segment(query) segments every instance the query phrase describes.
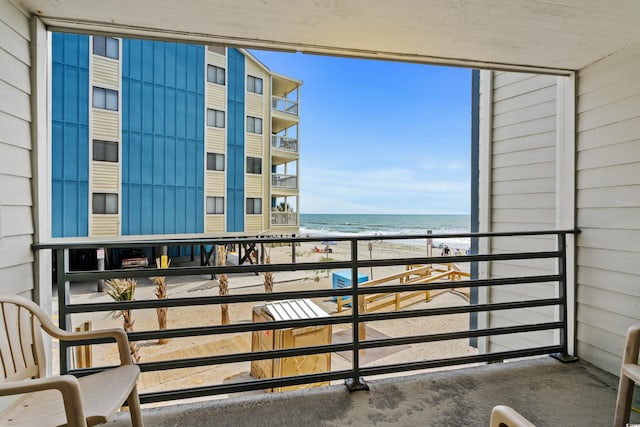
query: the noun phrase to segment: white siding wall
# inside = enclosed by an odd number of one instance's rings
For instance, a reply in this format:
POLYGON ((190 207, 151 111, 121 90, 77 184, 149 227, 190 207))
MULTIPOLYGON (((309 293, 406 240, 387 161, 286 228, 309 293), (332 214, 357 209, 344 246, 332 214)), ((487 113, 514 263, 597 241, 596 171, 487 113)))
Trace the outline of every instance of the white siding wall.
MULTIPOLYGON (((95 139, 103 139, 117 142, 121 148, 121 108, 116 111, 112 111, 90 108, 90 160, 93 156, 93 146, 91 142, 95 139)), ((90 161, 90 195, 97 192, 116 193, 121 201, 120 162, 112 162, 90 161)), ((91 86, 98 86, 117 90, 121 95, 120 61, 96 55, 90 55, 90 78, 91 86)), ((90 237, 107 236, 111 237, 120 235, 120 213, 116 215, 112 214, 106 215, 90 213, 89 232, 90 237)), ((119 155, 119 160, 123 156, 119 155)))
POLYGON ((225 107, 226 97, 226 86, 209 83, 207 85, 207 107, 223 111, 227 109, 225 107))
POLYGON ((263 114, 263 96, 248 92, 246 98, 246 114, 250 116, 262 118, 263 114))
POLYGON ((207 190, 207 195, 220 196, 224 196, 225 192, 225 172, 221 171, 213 171, 207 170, 205 176, 206 181, 205 183, 207 190))
POLYGON ((247 156, 259 157, 263 157, 263 153, 264 151, 263 146, 265 138, 263 136, 249 133, 247 133, 245 138, 246 144, 245 151, 247 156))
POLYGON ((205 215, 205 233, 223 233, 225 230, 225 219, 224 215, 205 215))
POLYGON ((92 214, 91 217, 92 226, 91 233, 92 237, 97 237, 104 236, 111 237, 119 235, 120 226, 119 215, 106 215, 92 214))
MULTIPOLYGON (((490 175, 490 184, 486 187, 491 194, 491 198, 486 227, 490 231, 523 231, 556 229, 556 77, 507 72, 486 72, 483 78, 492 78, 491 124, 490 175)), ((491 302, 517 301, 535 298, 549 298, 555 296, 555 284, 539 284, 535 285, 514 285, 490 289, 487 296, 491 302)), ((555 308, 543 307, 507 312, 493 312, 487 315, 487 326, 494 327, 555 320, 555 308)), ((551 274, 557 270, 555 260, 492 262, 489 273, 491 277, 551 274)), ((490 243, 490 251, 494 253, 505 253, 532 250, 555 250, 555 238, 541 237, 510 238, 493 238, 490 243)), ((488 351, 497 351, 551 344, 555 339, 553 332, 540 332, 516 336, 497 336, 489 339, 488 351)))
POLYGON ((91 133, 94 138, 99 139, 105 139, 111 141, 120 141, 120 135, 119 122, 120 116, 119 112, 103 110, 102 109, 92 108, 91 111, 91 133))
POLYGON ((265 136, 264 143, 264 152, 262 156, 263 186, 263 201, 262 230, 269 230, 271 227, 271 215, 270 210, 271 202, 270 198, 272 160, 271 159, 271 98, 271 76, 266 76, 263 85, 263 110, 265 113, 263 120, 263 131, 265 136))
POLYGON ((265 163, 265 158, 269 157, 270 131, 270 117, 268 113, 270 106, 268 102, 270 98, 270 79, 268 74, 255 62, 247 56, 246 65, 246 74, 261 78, 263 82, 263 94, 258 94, 246 91, 246 115, 261 118, 263 129, 262 135, 246 133, 245 156, 257 157, 262 159, 262 175, 245 174, 245 197, 262 198, 262 215, 245 215, 245 232, 260 232, 269 228, 270 214, 269 186, 270 168, 269 164, 265 163))
POLYGON ((102 57, 97 55, 92 55, 92 76, 93 84, 102 87, 111 88, 120 91, 120 68, 119 61, 114 59, 102 57))
POLYGON ((30 155, 32 146, 30 97, 31 93, 30 72, 30 23, 28 17, 5 0, 0 0, 0 72, 0 284, 0 292, 23 295, 32 298, 34 286, 34 261, 30 246, 33 241, 34 229, 32 211, 33 203, 31 189, 32 168, 30 155))
POLYGON ((224 129, 215 128, 211 127, 207 127, 206 132, 206 150, 209 152, 226 153, 226 148, 225 141, 226 135, 224 129))
MULTIPOLYGON (((205 180, 204 184, 205 200, 205 220, 204 229, 205 233, 225 233, 225 215, 206 214, 206 196, 216 196, 225 197, 226 190, 226 172, 205 170, 205 180)), ((225 162, 227 162, 226 153, 226 129, 205 126, 205 153, 217 153, 225 155, 225 162)), ((223 85, 207 82, 206 85, 206 108, 217 109, 215 110, 226 111, 226 98, 227 84, 223 85)), ((226 56, 207 50, 206 63, 226 69, 226 56)))
POLYGON ((119 193, 120 186, 119 181, 119 175, 120 171, 119 164, 115 162, 102 162, 94 161, 92 167, 91 193, 92 192, 119 193))
POLYGON ((262 225, 262 216, 260 215, 246 215, 245 218, 245 231, 248 232, 254 232, 258 233, 262 231, 261 227, 262 225))
POLYGON ((640 215, 640 47, 635 46, 599 61, 581 70, 578 75, 577 128, 577 225, 582 231, 577 240, 577 320, 578 356, 614 374, 619 372, 626 330, 631 324, 640 324, 640 215))
POLYGON ((245 174, 245 197, 260 198, 262 197, 262 188, 261 175, 249 174, 245 174))

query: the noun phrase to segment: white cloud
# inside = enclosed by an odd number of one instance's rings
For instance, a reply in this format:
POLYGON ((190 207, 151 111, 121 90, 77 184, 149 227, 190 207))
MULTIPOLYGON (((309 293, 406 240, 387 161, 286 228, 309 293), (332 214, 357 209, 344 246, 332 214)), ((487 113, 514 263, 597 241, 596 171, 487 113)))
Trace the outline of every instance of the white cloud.
POLYGON ((364 171, 356 171, 304 168, 301 175, 301 212, 310 213, 467 213, 469 209, 469 185, 465 178, 456 179, 452 176, 439 177, 408 169, 399 168, 379 169, 364 171))
POLYGON ((440 162, 432 160, 430 161, 423 162, 417 165, 418 169, 433 170, 435 171, 440 170, 462 170, 469 167, 460 161, 444 161, 440 162))

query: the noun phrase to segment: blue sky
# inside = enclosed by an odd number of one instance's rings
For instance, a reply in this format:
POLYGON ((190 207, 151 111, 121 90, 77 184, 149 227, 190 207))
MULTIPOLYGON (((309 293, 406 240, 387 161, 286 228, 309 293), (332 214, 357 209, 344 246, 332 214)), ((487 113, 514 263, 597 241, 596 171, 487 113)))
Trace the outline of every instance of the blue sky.
POLYGON ((300 213, 333 213, 468 214, 470 210, 470 166, 471 70, 393 62, 262 51, 250 51, 273 71, 300 79, 304 82, 300 92, 300 213))

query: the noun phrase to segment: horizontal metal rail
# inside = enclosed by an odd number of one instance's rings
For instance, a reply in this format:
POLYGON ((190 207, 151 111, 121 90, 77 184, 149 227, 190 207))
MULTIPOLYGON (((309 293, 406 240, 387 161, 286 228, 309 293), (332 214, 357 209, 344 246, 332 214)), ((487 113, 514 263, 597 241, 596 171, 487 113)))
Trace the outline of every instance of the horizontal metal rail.
MULTIPOLYGON (((278 272, 287 271, 303 271, 333 269, 346 269, 354 266, 353 261, 328 261, 326 262, 304 262, 293 264, 268 264, 256 265, 250 264, 231 266, 174 267, 169 269, 147 268, 132 268, 125 270, 89 271, 77 272, 66 272, 63 278, 67 281, 88 281, 93 280, 119 278, 124 276, 129 277, 177 276, 246 273, 278 272)), ((546 252, 526 252, 485 255, 438 257, 424 257, 398 258, 375 260, 362 260, 357 262, 357 268, 380 267, 417 264, 433 264, 500 261, 540 259, 551 259, 556 258, 561 254, 555 250, 546 252)), ((124 246, 121 242, 120 247, 124 246)))
MULTIPOLYGON (((279 292, 264 294, 252 294, 168 299, 140 300, 121 302, 92 303, 84 304, 66 304, 66 314, 106 311, 144 309, 167 307, 186 307, 204 305, 212 305, 251 302, 276 301, 298 298, 312 298, 342 296, 352 296, 351 288, 341 289, 279 292)), ((507 278, 448 282, 441 282, 421 284, 386 285, 360 289, 360 295, 374 294, 379 293, 408 292, 476 287, 503 286, 519 284, 528 284, 554 282, 561 279, 562 275, 543 275, 541 276, 528 276, 507 278)))
POLYGON ((243 382, 187 388, 178 390, 165 391, 145 393, 140 395, 140 399, 141 403, 150 403, 162 401, 183 399, 242 392, 266 389, 267 388, 280 387, 321 382, 326 382, 335 380, 348 379, 352 374, 352 370, 342 370, 323 373, 310 374, 302 376, 282 377, 276 378, 255 380, 250 382, 243 382))
POLYGON ((430 239, 467 238, 502 237, 547 236, 555 236, 579 233, 577 229, 551 230, 502 232, 461 233, 423 234, 381 235, 360 235, 356 237, 336 236, 308 237, 268 237, 258 236, 254 238, 248 237, 201 237, 201 235, 195 235, 191 238, 180 238, 166 239, 125 237, 119 240, 110 240, 100 241, 94 240, 80 241, 76 238, 67 240, 61 238, 46 242, 37 242, 32 244, 33 249, 37 250, 44 249, 102 248, 142 247, 208 245, 236 244, 245 242, 276 243, 286 243, 317 242, 325 240, 348 242, 357 241, 361 242, 387 240, 399 241, 403 240, 430 239))
POLYGON ((427 361, 403 363, 392 365, 384 365, 373 367, 365 367, 360 370, 361 374, 366 375, 376 375, 416 370, 445 367, 466 364, 500 361, 515 358, 527 357, 541 355, 552 354, 557 352, 561 352, 564 350, 562 345, 547 346, 494 353, 489 353, 469 356, 448 358, 427 361))
MULTIPOLYGON (((337 237, 233 238, 161 239, 108 242, 55 242, 34 244, 36 250, 53 249, 57 256, 56 273, 58 284, 59 323, 62 328, 70 329, 70 315, 80 313, 195 306, 274 301, 307 298, 345 297, 357 302, 360 298, 372 294, 512 286, 517 285, 538 286, 550 283, 560 287, 556 297, 503 302, 473 303, 466 305, 371 313, 361 312, 358 302, 352 305, 350 313, 320 318, 204 326, 130 332, 129 339, 135 341, 255 332, 329 325, 351 325, 352 338, 349 342, 294 348, 289 348, 145 362, 139 363, 143 372, 212 366, 224 364, 342 352, 349 352, 352 356, 352 369, 257 380, 239 383, 214 385, 141 394, 141 402, 152 402, 254 390, 344 379, 359 384, 362 376, 485 362, 552 353, 566 353, 566 276, 564 272, 566 261, 566 235, 576 230, 422 235, 337 237), (239 294, 198 297, 73 304, 69 303, 69 282, 129 277, 181 276, 323 270, 350 269, 354 284, 351 288, 239 294), (68 249, 177 246, 199 246, 233 244, 270 243, 295 245, 304 242, 319 242, 324 240, 347 242, 351 245, 351 259, 346 261, 308 262, 228 266, 174 267, 168 269, 146 268, 119 270, 70 272, 68 268, 68 249), (457 281, 443 281, 371 286, 359 286, 357 279, 358 270, 364 268, 414 265, 531 260, 548 259, 557 261, 557 274, 549 274, 457 281), (552 251, 532 251, 454 256, 372 259, 358 260, 359 245, 374 240, 517 237, 523 236, 556 236, 557 249, 552 251), (560 343, 509 351, 371 367, 360 366, 359 350, 545 331, 560 330, 560 343), (558 307, 561 315, 557 320, 541 323, 376 339, 359 339, 358 331, 364 323, 445 315, 531 309, 538 307, 558 307)), ((70 369, 68 358, 69 345, 60 343, 60 370, 82 376, 105 368, 70 369)), ((104 343, 108 340, 80 340, 73 345, 104 343)))
MULTIPOLYGON (((268 359, 338 352, 350 351, 353 347, 349 342, 340 344, 334 344, 254 352, 250 353, 238 353, 215 356, 199 357, 184 359, 177 359, 168 361, 144 362, 139 363, 142 372, 198 367, 268 359)), ((365 349, 434 342, 485 336, 493 336, 547 330, 562 328, 562 322, 548 322, 534 325, 521 325, 515 326, 433 334, 374 340, 361 341, 360 348, 365 349)), ((69 373, 87 374, 101 371, 101 368, 89 368, 80 370, 70 370, 69 373)))

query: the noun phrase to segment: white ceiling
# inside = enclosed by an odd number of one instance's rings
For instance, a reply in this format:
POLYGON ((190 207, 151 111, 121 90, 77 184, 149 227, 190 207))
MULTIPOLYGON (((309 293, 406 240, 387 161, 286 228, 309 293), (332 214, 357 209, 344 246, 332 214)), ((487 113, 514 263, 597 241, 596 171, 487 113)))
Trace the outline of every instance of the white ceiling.
POLYGON ((149 37, 172 38, 202 42, 216 42, 234 46, 281 49, 354 56, 373 57, 480 67, 517 69, 521 66, 534 67, 542 71, 577 70, 599 59, 640 41, 640 1, 632 0, 171 0, 12 0, 26 11, 40 15, 51 28, 72 28, 90 32, 103 31, 149 37))

